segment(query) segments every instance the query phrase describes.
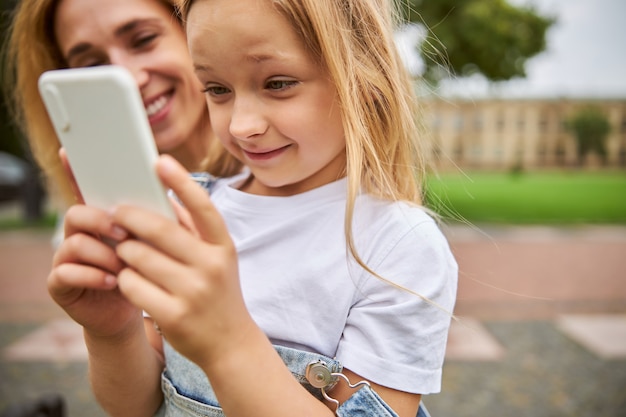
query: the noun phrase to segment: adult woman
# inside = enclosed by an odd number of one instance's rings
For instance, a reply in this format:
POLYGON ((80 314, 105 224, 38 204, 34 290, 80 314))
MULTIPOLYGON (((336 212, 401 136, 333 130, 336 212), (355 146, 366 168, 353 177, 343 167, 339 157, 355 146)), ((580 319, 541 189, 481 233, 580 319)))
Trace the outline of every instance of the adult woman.
POLYGON ((60 196, 63 206, 71 205, 75 200, 70 181, 57 154, 60 146, 37 90, 37 80, 44 71, 61 68, 111 64, 125 66, 134 76, 141 93, 159 151, 173 156, 190 171, 207 170, 216 175, 225 176, 238 172, 241 165, 225 152, 218 141, 212 140, 211 128, 206 105, 187 50, 185 35, 172 3, 163 0, 53 0, 21 0, 17 6, 7 45, 10 82, 17 120, 25 133, 34 156, 46 175, 51 189, 60 196))

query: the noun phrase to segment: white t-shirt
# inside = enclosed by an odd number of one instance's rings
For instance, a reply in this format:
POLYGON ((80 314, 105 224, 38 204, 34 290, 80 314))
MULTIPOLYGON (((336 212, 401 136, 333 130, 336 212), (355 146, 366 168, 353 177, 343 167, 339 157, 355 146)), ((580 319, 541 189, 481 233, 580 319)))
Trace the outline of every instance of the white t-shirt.
POLYGON ((211 193, 212 200, 223 216, 238 250, 240 279, 245 301, 255 321, 275 344, 318 353, 338 359, 346 368, 378 384, 407 392, 425 394, 440 392, 441 374, 448 332, 457 289, 457 265, 445 238, 434 221, 421 208, 402 203, 392 203, 361 195, 356 202, 353 232, 356 248, 363 261, 379 275, 429 299, 438 307, 409 292, 399 289, 369 274, 348 255, 344 230, 347 179, 343 179, 305 193, 287 197, 271 197, 248 194, 234 188, 244 177, 240 176, 218 181, 211 193))

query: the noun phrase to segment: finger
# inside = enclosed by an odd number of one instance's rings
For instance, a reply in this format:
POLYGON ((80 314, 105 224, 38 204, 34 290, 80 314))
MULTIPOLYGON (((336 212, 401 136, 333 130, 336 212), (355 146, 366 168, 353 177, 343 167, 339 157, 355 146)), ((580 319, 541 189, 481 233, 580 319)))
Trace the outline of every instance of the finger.
POLYGON ((117 284, 121 292, 131 303, 147 312, 157 322, 171 316, 170 312, 176 301, 172 296, 163 289, 151 282, 145 279, 139 274, 131 268, 125 268, 118 276, 117 284))
POLYGON ((148 244, 169 257, 181 262, 188 263, 195 259, 193 253, 205 243, 180 224, 152 211, 132 206, 118 206, 113 211, 111 215, 114 223, 125 230, 136 238, 148 244))
POLYGON ((225 224, 220 214, 211 202, 207 192, 190 178, 189 173, 172 157, 168 155, 161 155, 156 165, 157 172, 163 184, 174 192, 184 206, 188 210, 198 232, 205 241, 212 243, 226 243, 230 242, 230 237, 225 224))
POLYGON ((78 186, 69 163, 66 152, 62 146, 59 150, 59 155, 61 162, 69 177, 70 181, 70 185, 75 196, 77 203, 82 204, 84 203, 84 200, 78 186))
POLYGON ((128 237, 128 233, 114 223, 109 213, 94 207, 79 204, 70 207, 67 211, 64 217, 64 222, 65 236, 68 237, 77 233, 85 233, 94 236, 101 237, 105 237, 117 242, 124 240, 128 237))
POLYGON ((174 210, 176 216, 180 224, 196 237, 199 237, 199 233, 196 229, 190 214, 176 199, 170 198, 172 206, 174 210))
POLYGON ((138 240, 132 239, 120 243, 116 248, 116 253, 123 261, 140 275, 158 286, 162 287, 168 292, 173 293, 177 292, 176 288, 184 287, 184 284, 180 286, 182 278, 186 276, 184 268, 180 263, 145 243, 138 240))
POLYGON ((104 290, 109 290, 114 289, 117 285, 117 280, 115 276, 100 269, 84 265, 67 263, 59 266, 53 269, 48 279, 48 290, 51 296, 56 300, 65 298, 85 289, 104 290))
POLYGON ((111 247, 89 235, 81 234, 76 234, 65 239, 54 255, 53 258, 53 267, 68 263, 73 263, 87 265, 115 275, 125 266, 122 261, 111 247))

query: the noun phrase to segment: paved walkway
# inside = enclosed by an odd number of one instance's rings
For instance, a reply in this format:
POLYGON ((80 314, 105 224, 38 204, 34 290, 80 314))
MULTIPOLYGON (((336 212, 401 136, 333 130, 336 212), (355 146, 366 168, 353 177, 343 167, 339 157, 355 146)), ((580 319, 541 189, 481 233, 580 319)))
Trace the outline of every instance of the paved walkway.
POLYGON ((626 227, 596 226, 562 228, 544 227, 484 227, 479 230, 462 227, 453 227, 446 230, 460 267, 457 314, 489 319, 532 319, 553 318, 560 314, 571 313, 597 313, 626 312, 626 227))
MULTIPOLYGON (((626 416, 626 232, 626 228, 607 227, 561 228, 491 228, 446 227, 446 231, 460 266, 460 281, 456 314, 459 320, 453 324, 449 341, 442 393, 424 398, 433 416, 605 416, 626 416)), ((5 407, 52 392, 62 393, 68 404, 68 417, 103 416, 89 389, 86 374, 85 353, 80 330, 47 296, 45 282, 52 256, 49 232, 5 232, 0 234, 0 415, 5 407)))

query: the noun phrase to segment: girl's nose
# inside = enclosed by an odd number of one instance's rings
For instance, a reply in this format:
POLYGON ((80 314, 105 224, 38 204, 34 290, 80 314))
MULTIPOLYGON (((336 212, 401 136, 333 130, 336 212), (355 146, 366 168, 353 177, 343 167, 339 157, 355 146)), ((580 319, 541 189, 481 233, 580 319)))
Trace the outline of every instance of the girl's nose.
POLYGON ((235 137, 239 139, 249 139, 264 133, 267 129, 267 123, 262 113, 262 104, 252 98, 236 98, 233 107, 230 124, 230 133, 235 137))

